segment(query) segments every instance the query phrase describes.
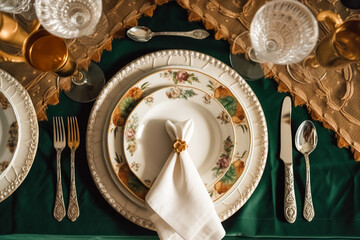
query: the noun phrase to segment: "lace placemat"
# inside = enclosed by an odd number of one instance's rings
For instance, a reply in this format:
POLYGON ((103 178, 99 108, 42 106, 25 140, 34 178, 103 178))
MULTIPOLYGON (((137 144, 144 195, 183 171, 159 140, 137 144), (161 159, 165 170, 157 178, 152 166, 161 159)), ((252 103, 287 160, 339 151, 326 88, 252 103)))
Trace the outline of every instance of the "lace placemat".
MULTIPOLYGON (((354 153, 354 158, 360 161, 360 109, 357 105, 360 101, 360 95, 353 92, 360 88, 359 73, 359 65, 353 64, 337 71, 330 71, 321 82, 309 74, 303 64, 299 63, 290 66, 296 81, 288 73, 286 67, 276 65, 271 68, 264 63, 262 66, 267 76, 272 78, 279 83, 278 90, 284 92, 290 92, 296 105, 306 105, 313 119, 321 121, 325 127, 335 131, 337 138, 338 147, 349 147, 354 153)), ((104 0, 104 14, 95 35, 72 40, 68 42, 70 50, 81 66, 86 68, 90 60, 99 61, 103 50, 111 50, 111 43, 113 38, 123 38, 126 28, 137 25, 137 19, 144 15, 151 16, 156 6, 169 2, 169 0, 134 0, 130 1, 122 0, 115 1, 111 0, 104 0)), ((244 46, 240 42, 234 41, 239 34, 249 29, 252 18, 257 10, 267 1, 263 0, 233 0, 229 1, 211 0, 177 0, 177 3, 189 12, 189 21, 202 21, 208 30, 214 30, 216 39, 223 39, 228 41, 233 53, 244 52, 244 46)), ((57 104, 59 89, 66 90, 70 87, 70 79, 60 79, 60 83, 57 87, 55 75, 37 72, 27 65, 1 62, 0 67, 21 81, 29 93, 34 103, 37 114, 39 120, 46 120, 46 109, 48 104, 57 104)), ((322 0, 318 1, 304 0, 300 2, 308 6, 315 15, 320 11, 329 9, 337 12, 343 19, 356 18, 360 19, 360 11, 347 9, 337 0, 322 0)), ((329 33, 329 29, 325 24, 320 23, 320 39, 329 33)))

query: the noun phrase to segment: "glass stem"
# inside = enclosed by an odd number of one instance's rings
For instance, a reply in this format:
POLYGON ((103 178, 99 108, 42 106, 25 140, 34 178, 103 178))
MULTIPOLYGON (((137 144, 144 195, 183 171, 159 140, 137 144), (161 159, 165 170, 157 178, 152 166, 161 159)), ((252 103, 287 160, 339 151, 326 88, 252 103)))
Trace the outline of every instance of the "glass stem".
POLYGON ((250 48, 248 52, 248 55, 251 61, 259 63, 260 63, 262 62, 258 60, 255 52, 253 48, 250 48))
POLYGON ((76 85, 83 85, 87 83, 87 79, 84 74, 80 71, 77 70, 72 76, 72 82, 76 85))

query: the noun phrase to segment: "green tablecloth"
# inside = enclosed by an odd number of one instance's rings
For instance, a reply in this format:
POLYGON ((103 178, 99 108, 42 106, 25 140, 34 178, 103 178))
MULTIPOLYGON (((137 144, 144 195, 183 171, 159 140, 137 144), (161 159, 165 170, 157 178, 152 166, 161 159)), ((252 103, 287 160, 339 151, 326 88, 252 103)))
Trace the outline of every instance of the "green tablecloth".
MULTIPOLYGON (((249 83, 260 101, 264 111, 268 126, 269 142, 269 152, 265 170, 259 185, 246 204, 235 214, 223 223, 227 233, 226 238, 231 239, 240 237, 249 238, 255 237, 272 238, 308 238, 312 237, 327 238, 353 238, 360 237, 360 164, 354 161, 351 153, 347 150, 338 148, 333 132, 326 129, 319 123, 315 122, 319 137, 318 147, 310 156, 312 194, 316 213, 312 222, 307 222, 302 216, 305 182, 305 161, 300 153, 293 149, 295 186, 298 214, 295 224, 286 223, 283 214, 284 175, 283 165, 279 157, 279 149, 280 137, 279 133, 280 113, 282 101, 286 94, 277 92, 277 84, 271 78, 258 81, 249 83)), ((157 239, 156 233, 139 227, 118 214, 104 199, 94 184, 87 164, 85 140, 86 124, 93 103, 81 104, 73 102, 61 93, 59 105, 49 107, 47 114, 50 120, 53 116, 66 116, 75 115, 79 118, 81 133, 81 143, 76 155, 76 178, 80 211, 80 217, 73 223, 65 217, 59 224, 52 215, 55 193, 56 172, 55 161, 56 153, 52 146, 52 126, 51 121, 40 122, 39 146, 35 160, 29 174, 17 191, 0 204, 0 238, 7 239, 85 239, 157 239)), ((202 41, 185 38, 167 37, 157 37, 146 43, 137 43, 127 39, 118 39, 113 41, 111 52, 104 52, 100 64, 108 80, 120 69, 129 62, 147 53, 163 49, 190 49, 208 54, 228 64, 229 46, 227 42, 214 40, 213 35, 202 41)), ((140 19, 140 25, 145 25, 156 31, 165 30, 189 30, 199 27, 203 27, 201 23, 188 23, 186 11, 172 2, 157 8, 152 18, 144 17, 140 19)), ((69 194, 70 164, 70 151, 66 148, 63 152, 62 172, 64 196, 66 207, 69 194)), ((293 107, 292 122, 293 135, 302 121, 311 118, 304 107, 293 107)))

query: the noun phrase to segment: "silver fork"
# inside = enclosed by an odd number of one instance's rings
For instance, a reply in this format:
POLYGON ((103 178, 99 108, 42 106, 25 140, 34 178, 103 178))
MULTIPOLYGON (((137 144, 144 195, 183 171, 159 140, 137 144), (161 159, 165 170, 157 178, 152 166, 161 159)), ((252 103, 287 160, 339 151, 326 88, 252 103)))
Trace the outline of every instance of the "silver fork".
POLYGON ((64 217, 66 214, 65 208, 62 188, 61 173, 61 153, 64 148, 65 148, 66 144, 66 140, 64 124, 63 119, 62 117, 53 117, 53 143, 55 150, 56 148, 57 156, 57 180, 56 195, 54 208, 53 213, 53 215, 57 221, 61 221, 64 217))

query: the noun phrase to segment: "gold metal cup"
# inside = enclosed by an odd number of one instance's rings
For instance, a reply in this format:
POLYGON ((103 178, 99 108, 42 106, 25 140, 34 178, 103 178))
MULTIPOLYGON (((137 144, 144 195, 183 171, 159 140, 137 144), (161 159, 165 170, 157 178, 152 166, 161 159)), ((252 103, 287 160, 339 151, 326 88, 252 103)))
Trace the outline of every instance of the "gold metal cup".
POLYGON ((14 19, 5 14, 0 12, 0 41, 3 41, 14 46, 22 49, 21 55, 10 54, 1 50, 0 51, 0 60, 14 62, 25 62, 37 70, 45 72, 53 72, 61 77, 67 77, 73 75, 77 68, 77 64, 76 61, 70 53, 64 40, 51 34, 43 29, 38 29, 39 27, 38 21, 34 21, 31 33, 27 33, 14 19))
POLYGON ((336 68, 341 67, 348 64, 360 61, 360 20, 349 20, 344 22, 339 15, 331 11, 327 10, 319 13, 317 17, 318 21, 323 21, 327 23, 330 27, 331 33, 320 41, 316 49, 316 58, 318 62, 322 67, 329 68, 336 68))
POLYGON ((77 67, 76 61, 72 56, 69 51, 64 40, 48 33, 45 29, 41 29, 31 33, 24 43, 23 48, 23 55, 27 63, 36 69, 40 71, 47 72, 53 72, 61 77, 65 77, 73 75, 77 67))

